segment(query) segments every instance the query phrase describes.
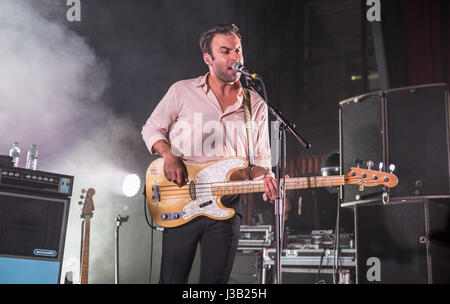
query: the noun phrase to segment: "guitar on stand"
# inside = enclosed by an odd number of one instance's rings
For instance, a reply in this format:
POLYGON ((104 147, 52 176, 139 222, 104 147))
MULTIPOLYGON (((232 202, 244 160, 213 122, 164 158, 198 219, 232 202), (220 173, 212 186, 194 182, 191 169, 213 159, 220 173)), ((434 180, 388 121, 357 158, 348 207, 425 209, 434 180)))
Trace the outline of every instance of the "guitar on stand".
MULTIPOLYGON (((90 233, 90 221, 93 214, 94 208, 94 204, 92 198, 96 191, 92 188, 90 188, 86 191, 85 189, 82 190, 82 194, 85 194, 85 198, 84 205, 81 201, 80 204, 83 204, 81 215, 82 221, 82 238, 81 247, 80 280, 80 284, 88 284, 89 260, 89 255, 90 233)), ((81 196, 83 199, 83 195, 81 196)))

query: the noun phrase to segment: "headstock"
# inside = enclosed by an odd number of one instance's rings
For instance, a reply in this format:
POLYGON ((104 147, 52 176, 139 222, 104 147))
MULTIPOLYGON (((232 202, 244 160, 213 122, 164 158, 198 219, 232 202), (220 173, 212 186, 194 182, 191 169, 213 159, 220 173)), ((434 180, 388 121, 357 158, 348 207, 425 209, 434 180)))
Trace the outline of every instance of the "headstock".
POLYGON ((83 204, 82 212, 81 217, 84 217, 88 215, 92 215, 92 213, 94 210, 94 204, 92 198, 95 193, 95 191, 93 188, 89 188, 87 191, 84 189, 82 189, 82 196, 81 194, 80 198, 85 199, 84 204, 80 200, 79 204, 83 204))
POLYGON ((344 177, 345 181, 345 184, 353 184, 361 186, 373 187, 374 186, 383 185, 390 188, 397 186, 398 182, 398 178, 394 174, 386 172, 352 167, 344 177))

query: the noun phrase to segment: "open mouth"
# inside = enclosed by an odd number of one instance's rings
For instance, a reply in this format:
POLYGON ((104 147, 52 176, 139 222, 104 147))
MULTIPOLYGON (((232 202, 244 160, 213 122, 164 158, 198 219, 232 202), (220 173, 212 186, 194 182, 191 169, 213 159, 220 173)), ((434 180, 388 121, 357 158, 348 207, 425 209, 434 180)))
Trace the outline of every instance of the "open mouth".
POLYGON ((229 71, 234 74, 236 73, 233 69, 231 65, 229 68, 228 66, 228 71, 229 71))

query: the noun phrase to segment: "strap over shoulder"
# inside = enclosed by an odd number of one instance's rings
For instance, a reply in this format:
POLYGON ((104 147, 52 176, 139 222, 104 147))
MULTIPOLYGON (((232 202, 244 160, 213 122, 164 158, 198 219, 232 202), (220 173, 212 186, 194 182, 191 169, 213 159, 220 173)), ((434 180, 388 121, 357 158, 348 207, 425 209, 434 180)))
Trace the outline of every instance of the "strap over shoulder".
POLYGON ((243 88, 243 100, 244 110, 246 129, 247 132, 248 146, 249 166, 251 170, 254 166, 254 151, 252 135, 252 117, 251 108, 250 93, 247 89, 243 88))

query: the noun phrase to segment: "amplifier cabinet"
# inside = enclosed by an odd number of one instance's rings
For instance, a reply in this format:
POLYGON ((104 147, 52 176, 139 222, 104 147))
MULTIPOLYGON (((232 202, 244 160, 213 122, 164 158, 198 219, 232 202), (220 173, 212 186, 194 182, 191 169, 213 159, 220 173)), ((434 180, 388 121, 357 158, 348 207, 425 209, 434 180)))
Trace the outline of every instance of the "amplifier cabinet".
POLYGON ((52 196, 40 194, 13 192, 0 188, 0 284, 8 283, 17 284, 29 284, 33 283, 44 284, 56 284, 60 282, 60 278, 68 213, 70 201, 70 197, 52 196))
POLYGON ((374 163, 373 170, 379 170, 379 161, 383 164, 382 170, 386 172, 391 164, 395 164, 395 173, 400 181, 395 188, 384 190, 383 186, 369 187, 359 187, 355 185, 349 185, 342 187, 344 203, 349 202, 375 198, 380 199, 383 192, 388 191, 391 197, 414 197, 444 195, 450 194, 449 113, 449 97, 447 84, 434 84, 428 85, 400 88, 366 94, 340 101, 339 113, 340 129, 340 152, 342 173, 346 173, 350 167, 355 166, 355 159, 366 161, 371 159, 374 163))
POLYGON ((15 167, 4 167, 0 169, 0 187, 7 189, 35 193, 39 193, 51 195, 71 196, 73 187, 74 176, 64 175, 48 172, 15 167))
POLYGON ((358 283, 388 283, 403 284, 450 283, 450 198, 432 199, 413 198, 406 200, 393 201, 383 206, 382 202, 358 204, 354 205, 356 222, 357 276, 358 283))
POLYGON ((240 250, 238 249, 228 283, 229 284, 255 284, 260 283, 261 255, 259 250, 240 250))

